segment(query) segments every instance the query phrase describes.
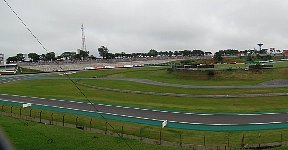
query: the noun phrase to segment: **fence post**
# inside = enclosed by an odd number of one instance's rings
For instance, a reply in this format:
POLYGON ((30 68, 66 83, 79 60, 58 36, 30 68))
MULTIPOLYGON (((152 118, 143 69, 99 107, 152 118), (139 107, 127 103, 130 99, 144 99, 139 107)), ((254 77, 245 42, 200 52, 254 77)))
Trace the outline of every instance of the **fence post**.
POLYGON ((91 132, 92 121, 92 117, 90 120, 90 130, 91 132))
POLYGON ((227 146, 229 150, 230 144, 230 135, 228 131, 227 140, 227 146))
POLYGON ((140 134, 139 132, 140 136, 140 141, 142 142, 143 139, 142 134, 142 129, 140 127, 140 134))
POLYGON ((10 110, 11 116, 13 112, 13 107, 12 105, 10 110))
POLYGON ((260 140, 261 136, 260 132, 258 136, 259 140, 259 146, 258 144, 259 149, 261 146, 260 142, 261 144, 261 138, 260 140))
POLYGON ((282 147, 283 139, 283 133, 281 131, 281 145, 282 147))
POLYGON ((123 139, 123 134, 124 130, 123 127, 124 128, 122 124, 122 129, 121 134, 121 135, 123 139))
POLYGON ((107 134, 107 120, 105 123, 105 134, 107 134))
POLYGON ((53 125, 53 113, 51 113, 51 118, 50 125, 53 125))
POLYGON ((40 111, 40 123, 42 123, 42 111, 40 111))
POLYGON ((160 134, 159 141, 159 145, 163 144, 161 143, 162 139, 162 130, 160 128, 160 134))
POLYGON ((76 129, 78 126, 78 115, 76 118, 76 129))
POLYGON ((22 119, 21 114, 22 116, 22 110, 21 106, 19 110, 20 112, 20 119, 22 119))
POLYGON ((62 119, 62 123, 64 127, 64 119, 65 115, 63 115, 62 119))
POLYGON ((180 147, 182 147, 182 134, 180 132, 180 147))
POLYGON ((206 138, 204 134, 204 146, 206 146, 206 138))
POLYGON ((29 117, 32 117, 31 111, 33 110, 31 108, 29 112, 29 117))
POLYGON ((244 148, 244 144, 245 140, 244 142, 245 138, 244 134, 243 133, 241 143, 241 147, 244 148))

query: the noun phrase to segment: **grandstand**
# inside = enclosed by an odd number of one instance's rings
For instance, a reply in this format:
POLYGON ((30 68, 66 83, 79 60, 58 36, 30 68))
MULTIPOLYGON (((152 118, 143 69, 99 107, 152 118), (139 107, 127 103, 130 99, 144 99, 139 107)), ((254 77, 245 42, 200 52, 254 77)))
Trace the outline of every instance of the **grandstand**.
POLYGON ((0 65, 0 75, 12 75, 16 74, 18 69, 18 65, 16 64, 3 64, 5 65, 0 65))

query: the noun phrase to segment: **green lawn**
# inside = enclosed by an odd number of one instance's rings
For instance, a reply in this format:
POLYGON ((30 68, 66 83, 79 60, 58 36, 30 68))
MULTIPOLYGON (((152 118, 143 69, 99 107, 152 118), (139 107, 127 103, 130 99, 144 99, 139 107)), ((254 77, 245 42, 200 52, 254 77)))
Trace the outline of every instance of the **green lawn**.
MULTIPOLYGON (((24 149, 52 149, 50 148, 59 149, 76 149, 72 147, 79 147, 79 149, 89 149, 91 148, 86 146, 90 144, 92 149, 102 149, 102 147, 95 147, 101 144, 105 145, 108 149, 113 149, 118 147, 121 149, 127 149, 122 139, 87 132, 76 129, 49 125, 43 125, 38 123, 30 122, 26 125, 26 121, 21 121, 8 117, 0 116, 0 125, 2 128, 10 138, 14 145, 18 148, 20 147, 24 149), (53 138, 54 143, 48 144, 46 141, 51 138, 53 138), (108 147, 110 142, 112 147, 108 147), (97 139, 93 139, 95 135, 97 139)), ((214 146, 218 145, 223 146, 227 145, 227 140, 229 137, 229 144, 233 147, 239 148, 242 142, 243 136, 244 136, 243 144, 251 144, 279 142, 281 141, 281 133, 282 135, 282 141, 288 141, 288 129, 276 130, 250 131, 220 132, 204 131, 183 130, 168 128, 161 129, 158 127, 132 123, 109 120, 107 121, 115 128, 113 129, 108 126, 107 130, 120 133, 122 125, 124 134, 139 136, 159 140, 159 133, 162 129, 162 140, 180 143, 180 133, 181 135, 181 142, 188 144, 199 145, 214 146)), ((78 124, 87 127, 89 131, 89 123, 92 118, 92 127, 98 129, 105 130, 105 120, 83 116, 78 116, 78 124)), ((53 112, 53 120, 60 122, 61 125, 63 113, 46 111, 42 111, 42 119, 51 120, 51 115, 53 112)), ((65 114, 65 123, 75 124, 76 115, 69 114, 65 114)), ((139 149, 139 142, 125 139, 135 149, 139 149)), ((39 114, 40 110, 34 109, 32 111, 32 117, 35 117, 39 119, 39 114)), ((157 146, 143 144, 143 149, 148 148, 152 149, 161 148, 157 146)), ((29 116, 29 109, 22 109, 22 117, 29 116)), ((19 115, 19 107, 13 106, 13 113, 19 115)), ((10 112, 10 106, 4 106, 4 112, 10 112)), ((167 149, 169 148, 162 147, 162 149, 167 149)))
POLYGON ((46 150, 55 149, 84 149, 82 150, 95 149, 108 150, 131 149, 125 144, 127 143, 135 150, 141 149, 145 150, 150 149, 160 150, 177 149, 175 148, 170 148, 156 145, 152 145, 141 143, 138 141, 125 139, 118 137, 111 137, 111 136, 94 133, 79 130, 73 128, 45 125, 33 122, 25 121, 12 118, 11 117, 1 116, 0 119, 0 124, 2 129, 10 139, 16 149, 31 150, 48 149, 46 150), (50 139, 54 139, 52 143, 46 142, 50 139))
MULTIPOLYGON (((102 91, 84 87, 80 87, 87 97, 92 101, 98 103, 106 103, 118 105, 122 105, 142 107, 161 109, 174 110, 186 111, 195 112, 210 112, 214 113, 221 112, 276 112, 287 111, 288 105, 287 97, 283 96, 275 97, 266 97, 244 98, 193 98, 181 97, 165 96, 143 95, 139 94, 123 93, 108 91, 102 91)), ((37 80, 33 81, 23 81, 13 82, 5 84, 0 85, 0 89, 1 93, 15 94, 19 95, 34 96, 50 98, 56 98, 73 99, 81 101, 86 101, 83 97, 70 81, 66 80, 37 80)))
POLYGON ((101 87, 111 88, 116 89, 128 90, 139 91, 150 92, 169 93, 190 94, 194 94, 221 95, 228 95, 235 94, 233 95, 250 94, 257 94, 276 93, 286 93, 288 92, 288 88, 270 88, 240 89, 201 89, 197 88, 193 89, 185 88, 181 88, 169 86, 162 86, 152 85, 140 83, 129 81, 106 80, 79 80, 78 82, 87 84, 92 86, 101 87))
MULTIPOLYGON (((146 67, 144 68, 118 69, 108 70, 84 71, 72 75, 68 75, 72 78, 87 78, 98 77, 121 78, 135 78, 148 79, 156 81, 181 84, 188 85, 253 85, 268 81, 275 79, 288 79, 288 68, 274 69, 255 71, 246 71, 242 70, 232 71, 214 71, 214 75, 207 75, 210 73, 206 71, 167 71, 167 68, 159 67, 160 68, 146 67)), ((54 75, 51 77, 59 77, 61 76, 54 75)))

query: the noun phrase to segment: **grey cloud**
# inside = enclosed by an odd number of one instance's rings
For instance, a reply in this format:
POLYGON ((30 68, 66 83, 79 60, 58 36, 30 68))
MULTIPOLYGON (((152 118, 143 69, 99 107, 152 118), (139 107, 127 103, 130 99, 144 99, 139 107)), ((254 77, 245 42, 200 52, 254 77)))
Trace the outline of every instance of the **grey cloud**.
MULTIPOLYGON (((159 50, 199 49, 215 51, 222 49, 230 48, 241 49, 254 48, 258 42, 263 42, 265 47, 275 47, 281 49, 288 49, 287 38, 288 32, 286 28, 288 21, 288 17, 285 15, 288 2, 281 0, 97 0, 93 1, 89 0, 77 0, 73 1, 63 0, 58 1, 54 0, 47 1, 31 0, 19 1, 21 0, 7 0, 24 20, 27 24, 49 50, 57 52, 59 54, 65 51, 74 51, 81 46, 81 32, 80 27, 83 22, 87 39, 87 48, 90 49, 92 54, 96 54, 98 46, 105 45, 113 52, 146 52, 152 48, 159 50)), ((33 51, 39 53, 46 53, 37 43, 2 2, 0 6, 0 16, 1 20, 0 29, 0 52, 11 55, 21 52, 27 53, 33 51)))

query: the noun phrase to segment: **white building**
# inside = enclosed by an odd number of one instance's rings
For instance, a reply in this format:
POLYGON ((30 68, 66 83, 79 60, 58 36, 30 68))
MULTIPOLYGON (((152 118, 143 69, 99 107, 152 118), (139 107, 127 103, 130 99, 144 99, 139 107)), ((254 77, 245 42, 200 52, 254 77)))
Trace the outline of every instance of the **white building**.
POLYGON ((0 64, 4 64, 4 54, 0 53, 0 64))

